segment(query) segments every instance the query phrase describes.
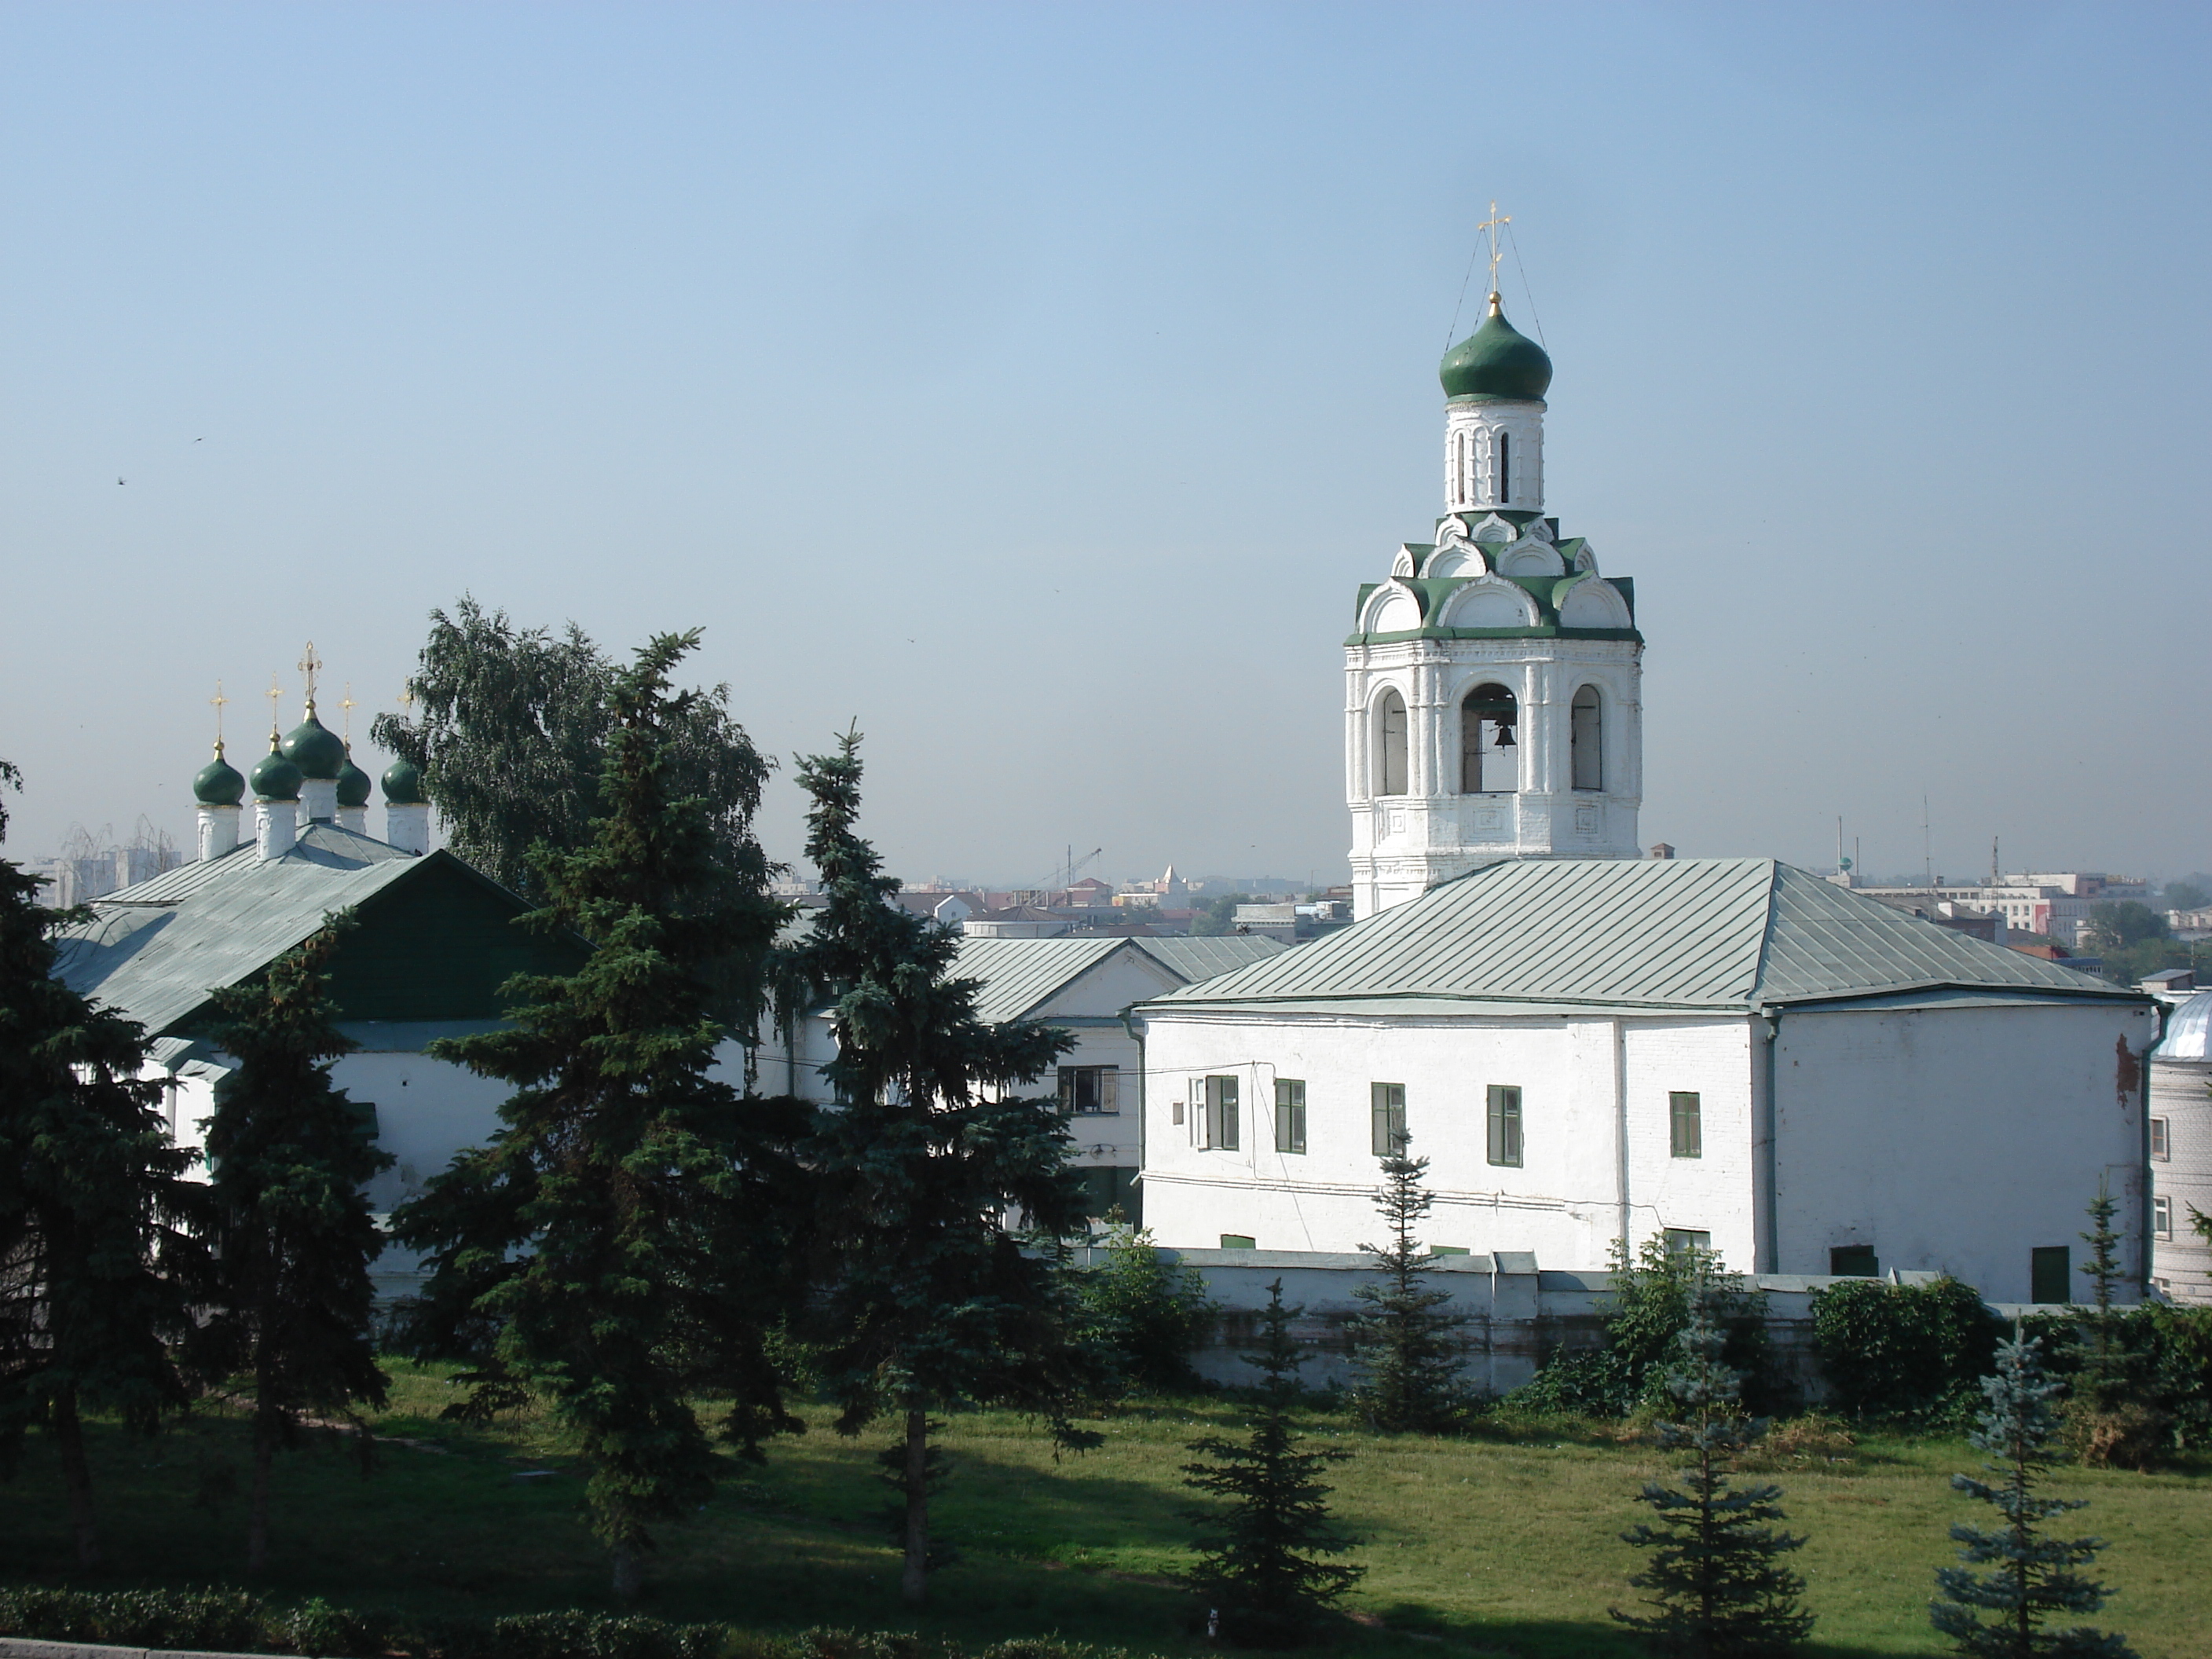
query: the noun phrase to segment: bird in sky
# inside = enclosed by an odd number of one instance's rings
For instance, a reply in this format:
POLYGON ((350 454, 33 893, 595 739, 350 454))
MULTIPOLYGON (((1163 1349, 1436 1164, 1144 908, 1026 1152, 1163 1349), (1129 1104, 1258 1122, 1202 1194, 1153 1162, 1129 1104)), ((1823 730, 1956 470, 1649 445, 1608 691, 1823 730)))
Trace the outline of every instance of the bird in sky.
POLYGON ((118 487, 125 484, 126 480, 118 477, 118 487))

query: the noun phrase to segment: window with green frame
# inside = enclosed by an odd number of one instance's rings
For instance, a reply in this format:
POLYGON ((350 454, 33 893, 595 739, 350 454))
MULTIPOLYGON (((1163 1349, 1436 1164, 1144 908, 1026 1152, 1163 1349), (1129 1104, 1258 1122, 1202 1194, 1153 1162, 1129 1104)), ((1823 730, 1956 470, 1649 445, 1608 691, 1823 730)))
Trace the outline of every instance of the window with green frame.
POLYGON ((1240 1100, 1239 1079, 1233 1075, 1216 1075, 1205 1078, 1203 1130, 1205 1147, 1218 1150, 1238 1150, 1240 1146, 1240 1100))
POLYGON ((1486 1101, 1487 1133, 1486 1144, 1488 1163, 1493 1165, 1516 1167, 1522 1165, 1523 1155, 1522 1089, 1516 1085, 1492 1085, 1487 1086, 1486 1101))
POLYGON ((1377 1158, 1390 1158, 1401 1155, 1407 1143, 1406 1113, 1406 1088, 1401 1083, 1374 1083, 1370 1085, 1370 1143, 1372 1155, 1377 1158))
POLYGON ((1307 1152, 1306 1103, 1306 1085, 1303 1080, 1278 1079, 1275 1083, 1275 1146, 1278 1152, 1304 1154, 1307 1152))
POLYGON ((1697 1158, 1702 1156, 1701 1097, 1698 1091, 1678 1091, 1669 1092, 1670 1154, 1675 1158, 1697 1158))
POLYGON ((2063 1304, 2073 1300, 2073 1291, 2070 1246, 2033 1247, 2031 1253, 2031 1302, 2038 1304, 2063 1304))

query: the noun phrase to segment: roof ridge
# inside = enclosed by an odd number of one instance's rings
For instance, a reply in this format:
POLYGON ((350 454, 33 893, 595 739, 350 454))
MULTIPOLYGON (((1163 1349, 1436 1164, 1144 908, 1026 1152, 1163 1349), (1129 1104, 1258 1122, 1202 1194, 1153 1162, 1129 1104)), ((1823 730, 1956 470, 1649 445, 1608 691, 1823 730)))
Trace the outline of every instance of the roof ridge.
POLYGON ((1757 961, 1754 969, 1749 999, 1754 1007, 1765 1004, 1769 967, 1778 920, 1780 895, 1784 879, 1784 863, 1776 857, 1765 860, 1768 871, 1765 911, 1757 961))

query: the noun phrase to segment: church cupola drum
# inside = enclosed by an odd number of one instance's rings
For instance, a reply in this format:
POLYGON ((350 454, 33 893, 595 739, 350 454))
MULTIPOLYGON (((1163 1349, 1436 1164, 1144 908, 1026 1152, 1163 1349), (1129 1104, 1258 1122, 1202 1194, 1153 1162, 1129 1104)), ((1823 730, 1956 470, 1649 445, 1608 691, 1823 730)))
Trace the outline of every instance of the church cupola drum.
POLYGON ((1475 868, 1510 858, 1636 858, 1641 788, 1640 655, 1630 580, 1601 576, 1595 550, 1545 514, 1542 422, 1553 368, 1544 349, 1511 326, 1495 287, 1482 325, 1445 356, 1445 507, 1431 543, 1401 545, 1386 581, 1363 585, 1346 651, 1346 787, 1353 832, 1352 856, 1355 915, 1365 917, 1475 868))

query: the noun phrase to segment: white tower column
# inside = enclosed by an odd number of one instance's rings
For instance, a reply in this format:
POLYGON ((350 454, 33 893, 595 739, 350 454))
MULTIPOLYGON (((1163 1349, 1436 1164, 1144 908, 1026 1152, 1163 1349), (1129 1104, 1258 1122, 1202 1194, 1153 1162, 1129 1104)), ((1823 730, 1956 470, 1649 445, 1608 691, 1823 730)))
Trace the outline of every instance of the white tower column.
POLYGON ((264 860, 278 858, 291 851, 295 844, 300 818, 297 801, 262 799, 257 801, 257 842, 258 856, 264 860))
POLYGON ((240 834, 240 808, 234 805, 201 805, 198 807, 198 857, 203 861, 222 856, 237 848, 240 834))
POLYGON ((424 854, 428 849, 428 804, 387 802, 386 805, 386 842, 393 847, 410 854, 424 854))

